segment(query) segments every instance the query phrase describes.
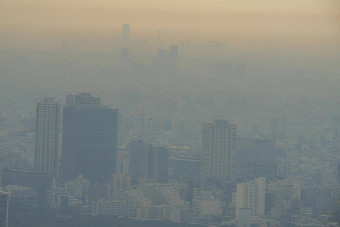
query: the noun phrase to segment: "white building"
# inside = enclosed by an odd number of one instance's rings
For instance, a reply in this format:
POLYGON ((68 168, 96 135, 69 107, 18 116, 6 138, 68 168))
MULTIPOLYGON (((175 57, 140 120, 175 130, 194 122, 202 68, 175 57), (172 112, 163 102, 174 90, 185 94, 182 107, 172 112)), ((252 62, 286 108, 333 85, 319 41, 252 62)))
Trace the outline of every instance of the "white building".
POLYGON ((251 210, 251 214, 254 216, 264 216, 265 212, 265 202, 266 182, 266 178, 262 177, 249 182, 241 183, 237 184, 237 187, 236 192, 234 195, 236 211, 236 219, 238 220, 240 217, 240 209, 245 208, 250 208, 251 210))

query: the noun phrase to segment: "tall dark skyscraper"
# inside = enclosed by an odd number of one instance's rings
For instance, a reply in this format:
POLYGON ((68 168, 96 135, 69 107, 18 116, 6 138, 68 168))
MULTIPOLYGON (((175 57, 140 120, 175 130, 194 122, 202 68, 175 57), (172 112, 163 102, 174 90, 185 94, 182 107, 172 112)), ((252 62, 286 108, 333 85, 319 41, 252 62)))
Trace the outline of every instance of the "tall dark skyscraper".
POLYGON ((144 143, 139 140, 137 141, 131 141, 128 148, 130 153, 130 161, 129 165, 130 169, 130 174, 132 179, 132 183, 137 183, 139 179, 147 178, 151 178, 155 179, 159 183, 164 183, 168 182, 168 151, 166 148, 144 143))
POLYGON ((38 171, 49 173, 48 174, 53 177, 56 177, 58 172, 57 164, 58 162, 58 149, 59 139, 58 130, 60 115, 60 108, 59 103, 55 102, 53 98, 44 98, 43 102, 38 102, 36 110, 36 129, 35 152, 35 165, 38 171))
POLYGON ((79 93, 76 95, 68 95, 66 98, 66 105, 63 114, 63 137, 62 152, 61 175, 64 180, 70 180, 76 178, 79 174, 83 174, 85 178, 89 179, 91 183, 97 182, 104 183, 108 181, 115 170, 117 145, 118 110, 106 107, 100 104, 100 98, 94 97, 89 93, 79 93))

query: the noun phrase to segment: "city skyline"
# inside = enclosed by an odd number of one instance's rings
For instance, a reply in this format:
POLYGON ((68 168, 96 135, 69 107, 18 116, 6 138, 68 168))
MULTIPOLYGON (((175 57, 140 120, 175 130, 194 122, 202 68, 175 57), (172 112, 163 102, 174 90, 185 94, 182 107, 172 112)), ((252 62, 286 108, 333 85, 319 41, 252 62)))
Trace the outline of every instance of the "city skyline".
POLYGON ((284 1, 262 0, 174 0, 139 2, 135 0, 118 1, 114 0, 84 1, 2 0, 0 6, 0 223, 12 227, 124 226, 131 227, 201 227, 214 226, 237 227, 257 227, 340 226, 340 3, 336 0, 290 0, 284 1))

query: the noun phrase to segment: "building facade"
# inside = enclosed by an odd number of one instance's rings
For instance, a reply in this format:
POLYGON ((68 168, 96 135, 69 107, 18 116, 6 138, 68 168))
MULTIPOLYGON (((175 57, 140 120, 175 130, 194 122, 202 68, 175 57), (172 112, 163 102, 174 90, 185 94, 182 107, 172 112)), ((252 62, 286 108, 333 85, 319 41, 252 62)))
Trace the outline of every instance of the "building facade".
POLYGON ((58 136, 60 113, 60 108, 59 103, 55 102, 53 98, 44 98, 43 102, 38 102, 36 110, 36 129, 35 152, 35 165, 37 170, 41 172, 45 172, 53 177, 57 177, 58 169, 58 156, 59 134, 58 136))
POLYGON ((141 179, 146 178, 150 178, 155 179, 156 182, 160 183, 164 183, 168 182, 168 151, 166 148, 144 143, 139 140, 131 141, 129 145, 130 159, 129 167, 130 169, 129 171, 132 179, 132 183, 135 184, 141 179))
POLYGON ((205 188, 208 184, 212 184, 216 181, 223 182, 229 179, 233 179, 235 176, 235 159, 236 137, 236 125, 230 124, 225 120, 215 120, 214 122, 208 123, 203 124, 202 131, 201 158, 201 187, 205 188))
POLYGON ((253 180, 259 177, 266 177, 267 182, 275 179, 277 175, 277 165, 276 156, 275 143, 273 140, 253 139, 248 139, 240 138, 237 140, 236 163, 236 176, 237 180, 244 181, 248 181, 253 180))
POLYGON ((63 116, 63 138, 62 151, 61 174, 62 178, 66 181, 74 179, 81 174, 92 183, 96 182, 101 183, 105 183, 109 181, 111 176, 115 170, 117 145, 118 110, 106 107, 100 104, 100 99, 88 93, 80 93, 74 96, 68 95, 66 101, 67 105, 64 109, 63 116))
POLYGON ((235 195, 236 219, 240 219, 241 218, 240 214, 243 212, 239 212, 244 208, 249 208, 251 211, 251 215, 254 216, 264 216, 265 212, 265 200, 266 184, 266 180, 263 176, 252 181, 237 184, 237 187, 235 195))

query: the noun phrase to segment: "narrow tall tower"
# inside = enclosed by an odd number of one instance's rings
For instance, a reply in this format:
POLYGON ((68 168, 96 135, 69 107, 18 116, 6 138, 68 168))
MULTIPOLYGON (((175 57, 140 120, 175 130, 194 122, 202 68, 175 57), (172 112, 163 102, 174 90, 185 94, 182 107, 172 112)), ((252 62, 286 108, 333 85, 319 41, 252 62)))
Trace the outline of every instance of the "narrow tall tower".
POLYGON ((124 43, 126 43, 130 41, 130 24, 123 24, 122 27, 122 39, 124 43))
POLYGON ((57 167, 58 159, 58 152, 59 138, 58 131, 60 112, 60 107, 58 103, 54 101, 54 98, 47 97, 41 102, 37 103, 36 114, 36 129, 35 152, 35 166, 39 171, 48 173, 51 177, 56 177, 58 172, 57 167))
POLYGON ((236 136, 236 125, 228 124, 228 121, 224 120, 215 120, 214 122, 208 123, 203 124, 202 131, 201 163, 201 187, 204 188, 210 184, 214 184, 215 181, 223 182, 229 179, 233 179, 235 172, 235 158, 236 136))

